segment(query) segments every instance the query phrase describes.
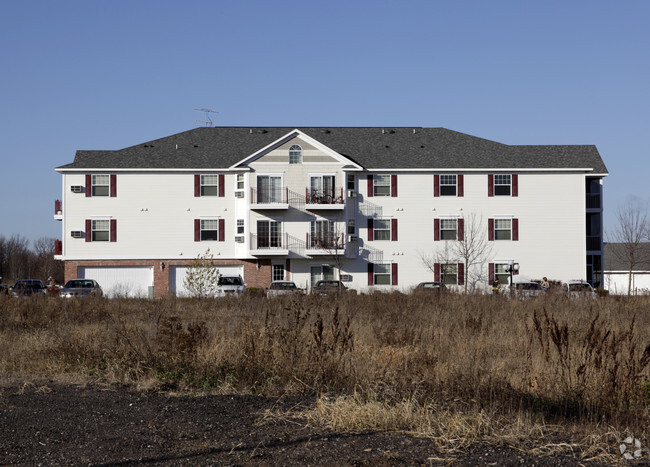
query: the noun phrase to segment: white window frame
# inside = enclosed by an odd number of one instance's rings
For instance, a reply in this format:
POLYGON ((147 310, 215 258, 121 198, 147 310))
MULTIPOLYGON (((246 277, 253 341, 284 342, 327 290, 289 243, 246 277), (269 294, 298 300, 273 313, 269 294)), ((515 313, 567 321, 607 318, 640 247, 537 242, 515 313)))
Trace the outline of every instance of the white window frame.
POLYGON ((238 235, 244 234, 245 232, 245 220, 243 219, 237 219, 236 222, 236 227, 237 231, 236 231, 238 235))
POLYGON ((509 262, 494 262, 494 278, 499 280, 499 285, 505 285, 509 284, 510 276, 510 272, 505 272, 505 268, 509 267, 512 263, 508 261, 509 262))
POLYGON ((458 285, 458 263, 441 263, 440 268, 441 282, 447 285, 458 285), (453 277, 453 281, 448 279, 453 277))
POLYGON ((336 183, 336 174, 332 173, 314 173, 309 175, 309 186, 310 192, 312 196, 322 196, 320 197, 329 196, 335 199, 336 183), (324 188, 324 177, 331 177, 332 181, 331 192, 326 192, 324 188), (320 183, 316 184, 320 186, 320 188, 314 188, 314 179, 320 179, 320 183))
POLYGON ((392 221, 391 217, 386 219, 373 219, 373 241, 392 241, 392 221), (378 222, 383 222, 387 223, 388 228, 377 228, 378 222), (384 232, 387 232, 387 238, 378 238, 378 232, 380 232, 385 236, 384 232))
POLYGON ((302 164, 303 160, 303 150, 301 146, 296 144, 295 144, 290 147, 289 152, 289 163, 290 165, 297 164, 302 164))
POLYGON ((325 264, 311 264, 309 267, 311 286, 314 287, 319 280, 336 280, 336 270, 333 265, 325 264), (329 268, 327 269, 332 273, 326 277, 324 273, 324 268, 329 268), (316 275, 314 275, 314 269, 318 269, 321 271, 316 275))
POLYGON ((493 192, 494 196, 512 196, 512 174, 494 174, 494 183, 493 192), (505 188, 503 187, 507 187, 507 193, 505 193, 505 188), (499 191, 504 191, 503 193, 499 193, 499 191))
POLYGON ((236 174, 236 191, 243 191, 245 188, 245 180, 244 175, 243 173, 240 173, 236 174))
POLYGON ((440 174, 439 193, 440 196, 457 196, 458 190, 458 176, 455 174, 440 174), (449 187, 453 187, 453 194, 451 190, 449 187), (446 194, 445 191, 450 191, 446 194))
POLYGON ((219 174, 200 174, 200 197, 215 197, 219 196, 219 174))
POLYGON ((355 219, 348 219, 347 224, 347 234, 350 235, 355 235, 356 233, 356 228, 355 219))
POLYGON ((219 218, 200 218, 200 241, 218 241, 219 237, 219 218), (208 238, 210 236, 215 236, 215 238, 208 238), (204 232, 206 233, 205 236, 206 238, 204 238, 204 232), (208 233, 210 232, 214 232, 214 234, 208 233), (215 228, 208 228, 213 226, 215 228))
POLYGON ((110 219, 91 219, 91 242, 110 242, 110 219), (100 236, 100 234, 105 234, 103 235, 100 236), (105 238, 100 238, 105 236, 105 238))
MULTIPOLYGON (((259 173, 256 177, 256 181, 257 187, 256 189, 258 194, 257 199, 258 204, 274 203, 278 203, 282 202, 284 186, 284 174, 280 173, 259 173), (261 200, 259 199, 260 187, 260 178, 269 178, 269 190, 271 183, 271 179, 280 179, 280 184, 279 188, 277 188, 278 192, 277 194, 273 192, 274 194, 273 196, 269 196, 269 200, 265 199, 261 200), (280 197, 276 200, 276 195, 280 197)), ((270 190, 269 194, 272 192, 270 190)))
POLYGON ((380 263, 373 263, 373 285, 392 285, 392 263, 382 262, 380 263))
POLYGON ((356 188, 355 174, 351 173, 348 173, 346 179, 347 177, 347 189, 350 190, 355 190, 356 188))
POLYGON ((458 237, 458 218, 440 218, 440 241, 456 241, 458 237), (449 232, 453 231, 453 235, 449 232), (450 238, 444 238, 448 236, 450 238), (451 228, 453 225, 453 229, 451 228))
POLYGON ((286 265, 283 263, 273 263, 272 266, 272 272, 271 270, 272 275, 271 280, 274 281, 278 281, 285 280, 286 274, 286 265), (277 273, 281 268, 281 274, 277 273))
POLYGON ((389 198, 391 195, 391 174, 373 174, 373 196, 378 197, 384 196, 389 198), (387 192, 383 192, 385 191, 386 186, 387 188, 387 192))
POLYGON ((278 248, 282 247, 283 243, 283 223, 277 220, 260 218, 256 220, 256 226, 257 244, 259 248, 260 238, 266 238, 268 245, 263 245, 263 248, 278 248), (269 235, 267 236, 262 236, 260 232, 260 224, 267 224, 267 229, 269 231, 264 233, 269 235), (273 227, 277 227, 276 232, 273 232, 273 227))
POLYGON ((93 197, 97 196, 101 197, 105 196, 106 197, 110 196, 110 174, 93 174, 91 180, 92 185, 91 188, 91 193, 93 197))
POLYGON ((494 218, 494 241, 512 241, 512 223, 513 223, 511 218, 494 218), (505 232, 508 232, 507 238, 500 238, 498 236, 505 237, 505 232), (504 223, 508 224, 507 228, 505 227, 504 223))

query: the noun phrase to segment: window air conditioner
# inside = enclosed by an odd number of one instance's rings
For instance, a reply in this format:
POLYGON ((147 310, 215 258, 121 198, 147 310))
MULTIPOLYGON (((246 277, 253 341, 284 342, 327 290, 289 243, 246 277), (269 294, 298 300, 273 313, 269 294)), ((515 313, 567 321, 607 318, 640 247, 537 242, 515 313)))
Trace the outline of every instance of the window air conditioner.
POLYGON ((356 191, 352 190, 348 190, 347 193, 347 197, 350 198, 355 198, 357 195, 356 191))
POLYGON ((348 235, 348 242, 353 242, 357 241, 357 236, 355 235, 348 235))
POLYGON ((243 198, 244 196, 244 192, 242 191, 235 191, 235 197, 238 198, 243 198))
POLYGON ((78 185, 75 185, 71 186, 71 191, 74 193, 81 193, 83 191, 83 187, 78 185))
POLYGON ((244 243, 244 236, 242 235, 237 235, 239 236, 235 236, 235 242, 238 243, 244 243))
POLYGON ((71 231, 71 237, 74 238, 82 238, 83 234, 82 231, 71 231))

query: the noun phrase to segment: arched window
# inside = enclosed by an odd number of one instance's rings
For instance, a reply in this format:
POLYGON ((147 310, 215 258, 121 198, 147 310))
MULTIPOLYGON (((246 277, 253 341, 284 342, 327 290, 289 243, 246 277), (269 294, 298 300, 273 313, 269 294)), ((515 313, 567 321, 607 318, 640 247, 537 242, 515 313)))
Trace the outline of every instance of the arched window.
POLYGON ((302 161, 302 150, 301 146, 297 145, 292 145, 289 150, 289 163, 292 164, 300 164, 302 161))

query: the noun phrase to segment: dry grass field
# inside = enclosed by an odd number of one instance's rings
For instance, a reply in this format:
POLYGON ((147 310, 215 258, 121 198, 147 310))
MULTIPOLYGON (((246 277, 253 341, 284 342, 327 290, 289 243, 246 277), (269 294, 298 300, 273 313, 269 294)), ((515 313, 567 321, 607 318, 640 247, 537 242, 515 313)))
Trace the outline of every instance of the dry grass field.
POLYGON ((145 390, 276 395, 318 395, 318 404, 300 416, 337 430, 400 430, 432 438, 443 449, 459 449, 477 439, 494 438, 513 446, 532 442, 546 453, 571 449, 568 439, 596 459, 626 436, 635 436, 647 447, 650 434, 650 297, 605 297, 598 300, 575 300, 553 295, 523 302, 495 296, 373 294, 364 296, 350 293, 334 298, 299 296, 270 300, 254 296, 220 299, 116 300, 12 299, 0 295, 0 375, 27 381, 46 378, 61 383, 127 384, 145 390))

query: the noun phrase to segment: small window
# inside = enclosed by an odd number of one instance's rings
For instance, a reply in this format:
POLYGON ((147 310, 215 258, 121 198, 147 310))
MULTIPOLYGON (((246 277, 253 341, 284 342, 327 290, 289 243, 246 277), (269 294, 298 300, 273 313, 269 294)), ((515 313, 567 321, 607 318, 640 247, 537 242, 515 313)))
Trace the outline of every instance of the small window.
POLYGON ((272 279, 273 281, 277 281, 284 280, 285 278, 285 266, 282 264, 273 264, 272 267, 272 279))
POLYGON ((351 190, 355 190, 355 175, 353 174, 347 174, 347 189, 351 190))
POLYGON ((509 284, 510 273, 505 270, 510 265, 506 263, 495 263, 495 278, 497 278, 500 284, 509 284))
POLYGON ((237 219, 237 234, 244 234, 244 219, 237 219))
POLYGON ((511 190, 512 178, 510 174, 494 174, 494 196, 511 196, 511 190))
POLYGON ((104 241, 108 242, 110 239, 110 220, 92 220, 92 241, 104 241))
POLYGON ((236 189, 239 190, 243 190, 244 188, 244 174, 237 174, 236 189))
POLYGON ((373 175, 373 196, 391 196, 391 175, 373 175))
POLYGON ((200 175, 200 181, 201 185, 200 188, 200 192, 201 196, 219 196, 218 175, 200 175))
POLYGON ((200 222, 200 237, 201 241, 218 241, 218 219, 202 219, 200 222))
POLYGON ((512 240, 512 219, 494 219, 494 240, 512 240))
POLYGON ((391 241, 391 219, 375 219, 373 227, 373 240, 384 240, 391 241))
POLYGON ((373 267, 374 283, 376 285, 391 285, 391 264, 379 264, 375 263, 373 267))
POLYGON ((109 196, 110 186, 110 175, 106 174, 107 175, 92 175, 92 196, 109 196))
POLYGON ((441 240, 457 240, 457 219, 440 219, 440 236, 441 240))
POLYGON ((458 264, 441 264, 441 281, 446 285, 458 285, 458 264))
POLYGON ((456 196, 457 192, 457 175, 444 174, 440 176, 440 196, 456 196))
POLYGON ((292 145, 289 150, 289 163, 292 164, 301 164, 302 162, 302 150, 301 146, 297 145, 292 145))
POLYGON ((347 222, 347 234, 352 235, 356 234, 355 219, 349 219, 347 222))

